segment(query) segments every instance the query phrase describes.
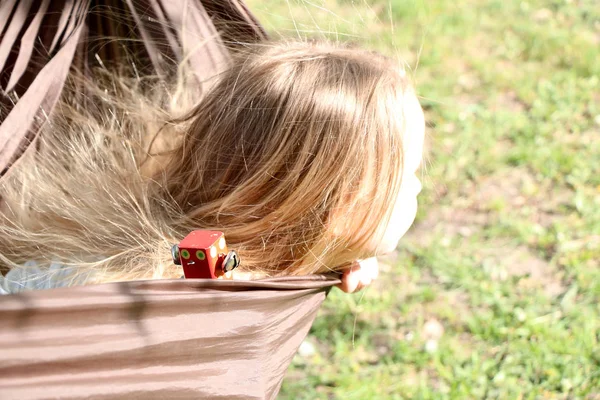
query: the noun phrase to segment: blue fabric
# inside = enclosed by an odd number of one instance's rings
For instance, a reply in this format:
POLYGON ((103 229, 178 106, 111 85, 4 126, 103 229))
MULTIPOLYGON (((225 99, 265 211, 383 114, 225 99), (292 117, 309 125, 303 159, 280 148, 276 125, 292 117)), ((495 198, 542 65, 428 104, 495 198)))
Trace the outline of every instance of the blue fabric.
POLYGON ((76 267, 69 266, 56 262, 51 263, 50 267, 41 267, 34 261, 28 261, 21 267, 13 268, 4 276, 0 275, 0 294, 13 294, 22 292, 28 290, 39 290, 57 288, 83 284, 89 274, 81 274, 76 267))

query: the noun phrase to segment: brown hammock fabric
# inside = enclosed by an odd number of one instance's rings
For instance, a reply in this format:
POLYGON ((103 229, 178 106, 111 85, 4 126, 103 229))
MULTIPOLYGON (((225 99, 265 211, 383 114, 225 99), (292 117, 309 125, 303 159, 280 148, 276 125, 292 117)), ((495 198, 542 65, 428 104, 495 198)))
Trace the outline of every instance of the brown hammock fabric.
MULTIPOLYGON (((271 399, 276 397, 284 374, 296 350, 306 335, 329 288, 340 281, 321 276, 256 281, 164 280, 131 282, 27 292, 18 295, 0 296, 0 399, 271 399)), ((181 62, 187 62, 194 72, 201 94, 202 82, 227 68, 230 50, 239 43, 262 40, 267 36, 240 0, 100 0, 0 0, 0 174, 6 173, 25 151, 35 151, 35 137, 55 105, 72 65, 92 74, 93 66, 112 68, 122 63, 132 63, 137 74, 162 75, 181 62)))
POLYGON ((28 292, 22 295, 0 296, 0 341, 2 360, 0 364, 0 399, 13 399, 270 399, 275 398, 286 370, 296 350, 306 335, 332 281, 316 276, 309 278, 293 278, 248 282, 212 280, 143 281, 28 292))

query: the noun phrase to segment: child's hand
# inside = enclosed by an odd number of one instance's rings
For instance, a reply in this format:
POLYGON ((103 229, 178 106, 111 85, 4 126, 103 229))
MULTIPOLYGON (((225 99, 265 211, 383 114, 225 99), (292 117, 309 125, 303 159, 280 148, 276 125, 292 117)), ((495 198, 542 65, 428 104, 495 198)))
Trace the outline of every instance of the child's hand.
POLYGON ((341 279, 342 283, 338 285, 338 288, 347 293, 354 293, 369 285, 373 280, 377 278, 379 271, 377 258, 373 257, 365 260, 358 261, 343 272, 341 279))

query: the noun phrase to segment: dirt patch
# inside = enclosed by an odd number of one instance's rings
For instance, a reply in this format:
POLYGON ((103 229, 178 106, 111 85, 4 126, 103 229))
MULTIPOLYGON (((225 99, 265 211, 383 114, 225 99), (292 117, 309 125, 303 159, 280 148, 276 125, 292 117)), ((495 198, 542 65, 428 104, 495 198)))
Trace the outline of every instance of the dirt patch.
POLYGON ((549 297, 556 297, 565 291, 567 287, 563 284, 561 273, 549 263, 535 254, 525 246, 516 246, 506 243, 495 241, 489 243, 477 256, 480 257, 482 266, 490 276, 494 280, 504 281, 512 278, 518 278, 518 286, 525 289, 529 289, 533 288, 540 289, 549 297))
POLYGON ((495 101, 491 106, 492 111, 504 110, 517 113, 520 112, 524 112, 527 108, 526 104, 518 98, 516 92, 511 91, 501 93, 496 97, 495 101))
POLYGON ((560 216, 557 212, 562 206, 571 204, 574 193, 566 187, 557 188, 547 181, 541 183, 527 170, 523 168, 509 168, 484 178, 477 183, 475 190, 469 198, 471 208, 481 212, 494 212, 499 207, 512 212, 532 223, 546 227, 550 225, 560 216))
MULTIPOLYGON (((568 188, 555 189, 548 183, 540 184, 530 172, 522 168, 508 168, 493 175, 481 178, 477 181, 464 183, 450 204, 429 209, 425 217, 414 225, 409 232, 407 239, 421 245, 428 246, 435 237, 449 240, 457 236, 468 237, 476 233, 487 225, 495 223, 503 213, 509 212, 527 221, 547 228, 561 216, 556 213, 562 206, 570 204, 573 194, 568 188)), ((437 202, 447 194, 443 193, 434 197, 433 202, 437 202)))
POLYGON ((470 199, 474 208, 481 210, 486 210, 489 203, 500 199, 505 203, 512 206, 521 206, 527 203, 527 194, 531 194, 537 190, 538 185, 535 179, 528 171, 517 168, 512 168, 501 171, 494 175, 482 178, 475 186, 475 190, 470 199))
POLYGON ((446 207, 429 210, 425 218, 414 225, 407 235, 407 239, 422 246, 428 246, 437 238, 447 241, 457 236, 468 237, 481 230, 488 222, 490 218, 488 213, 475 210, 471 208, 461 208, 446 207))
MULTIPOLYGON (((557 211, 571 204, 574 194, 572 190, 566 187, 555 188, 551 182, 539 182, 532 173, 525 168, 507 168, 492 175, 482 177, 475 181, 465 182, 454 196, 451 203, 444 209, 437 208, 428 211, 428 215, 416 225, 415 230, 421 229, 419 225, 426 229, 430 229, 432 225, 447 223, 457 227, 449 231, 458 232, 459 226, 472 225, 482 225, 495 221, 503 210, 510 211, 512 215, 518 215, 528 221, 546 227, 561 216, 557 211)), ((433 202, 439 202, 437 197, 433 202)))
MULTIPOLYGON (((472 305, 470 304, 470 300, 467 294, 460 290, 454 289, 456 290, 447 290, 443 292, 439 293, 434 303, 443 304, 455 311, 456 315, 460 315, 462 320, 467 316, 472 314, 472 305)), ((435 308, 431 307, 430 311, 434 312, 435 308)))
MULTIPOLYGON (((428 210, 426 216, 413 227, 407 236, 406 240, 421 247, 426 247, 432 244, 434 240, 439 240, 442 246, 450 246, 455 238, 468 238, 474 235, 483 235, 481 231, 487 227, 500 222, 502 218, 518 219, 546 229, 559 219, 564 217, 560 210, 566 210, 568 205, 572 203, 573 192, 566 187, 556 188, 547 182, 540 183, 531 172, 522 168, 508 168, 474 182, 465 182, 451 203, 428 210)), ((561 274, 542 257, 523 244, 516 244, 512 241, 503 242, 497 239, 488 239, 481 242, 481 247, 470 250, 494 280, 505 280, 517 277, 520 287, 541 289, 549 296, 554 297, 565 291, 561 274)))

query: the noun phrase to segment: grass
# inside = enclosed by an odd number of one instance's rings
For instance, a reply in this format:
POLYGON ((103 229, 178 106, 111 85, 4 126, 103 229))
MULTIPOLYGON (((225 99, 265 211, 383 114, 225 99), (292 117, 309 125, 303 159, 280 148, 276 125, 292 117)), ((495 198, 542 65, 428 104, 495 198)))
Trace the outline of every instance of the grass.
POLYGON ((418 220, 394 256, 385 261, 379 281, 363 293, 348 296, 333 290, 288 373, 279 397, 287 399, 600 399, 600 56, 600 8, 595 0, 462 0, 372 0, 365 2, 346 0, 250 0, 248 4, 270 32, 287 37, 323 37, 358 42, 405 60, 412 70, 428 119, 429 148, 418 220))

